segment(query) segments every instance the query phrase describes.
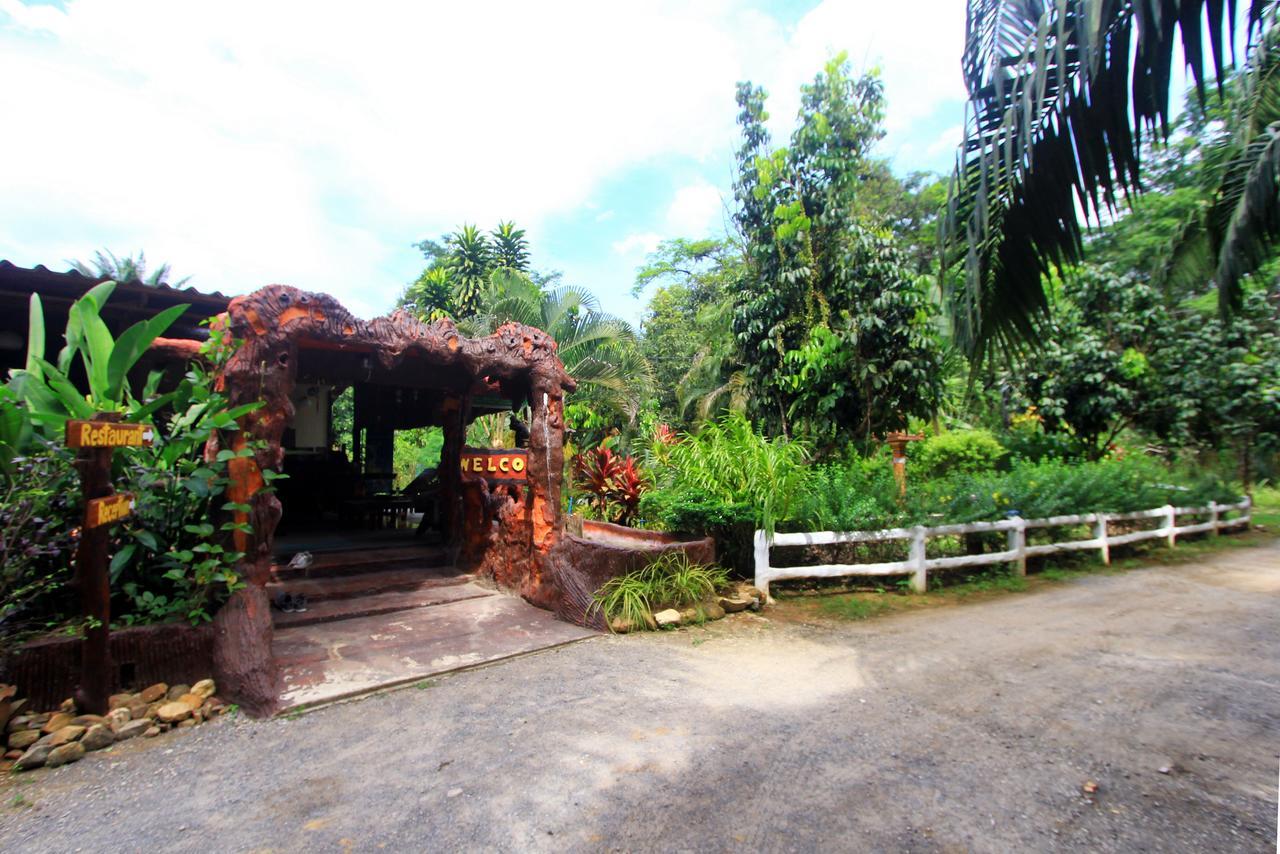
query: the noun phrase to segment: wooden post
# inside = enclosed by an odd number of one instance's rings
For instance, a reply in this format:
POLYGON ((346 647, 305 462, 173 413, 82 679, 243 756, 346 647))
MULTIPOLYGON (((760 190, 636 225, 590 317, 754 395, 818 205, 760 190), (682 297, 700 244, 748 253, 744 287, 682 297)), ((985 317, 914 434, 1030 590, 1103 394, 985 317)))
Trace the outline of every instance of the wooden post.
POLYGON ((910 587, 915 593, 925 593, 927 589, 927 572, 926 561, 927 557, 926 540, 927 529, 923 526, 917 525, 911 529, 911 536, 908 561, 912 572, 910 587))
POLYGON ((1211 527, 1210 536, 1216 539, 1220 534, 1220 506, 1215 500, 1210 502, 1209 506, 1211 527))
POLYGON ((1168 547, 1173 548, 1176 544, 1176 513, 1175 508, 1171 505, 1166 505, 1163 509, 1165 512, 1166 529, 1165 530, 1168 547))
POLYGON ((456 547, 461 545, 462 518, 461 501, 461 456, 465 438, 461 397, 445 397, 442 406, 442 429, 444 438, 439 469, 441 482, 440 501, 443 507, 443 532, 446 545, 456 547))
MULTIPOLYGON (((79 595, 82 614, 87 623, 82 644, 80 681, 75 696, 78 709, 85 713, 105 715, 113 681, 109 634, 110 612, 110 590, 107 560, 109 525, 90 523, 90 501, 112 495, 111 466, 113 447, 81 446, 77 453, 76 466, 80 474, 85 508, 79 544, 77 549, 73 583, 79 595)), ((94 420, 98 422, 116 423, 121 419, 118 413, 101 413, 94 420)))
POLYGON ((100 413, 91 421, 69 420, 66 425, 66 445, 78 449, 76 466, 81 478, 85 507, 76 555, 73 584, 78 592, 86 625, 81 656, 81 677, 75 700, 80 711, 100 715, 108 712, 108 701, 114 681, 110 650, 110 581, 108 571, 108 536, 110 524, 127 517, 132 509, 132 496, 125 494, 115 495, 111 479, 112 454, 115 447, 146 446, 153 443, 152 427, 140 424, 122 424, 119 413, 100 413))
POLYGON ((885 441, 891 447, 894 477, 899 489, 899 501, 905 501, 906 495, 906 467, 907 459, 906 454, 907 444, 910 442, 923 440, 923 435, 900 432, 893 432, 885 435, 885 441))
POLYGON ((1095 529, 1095 537, 1099 542, 1099 548, 1104 565, 1110 565, 1109 543, 1108 536, 1108 517, 1106 513, 1098 513, 1096 518, 1095 529))
POLYGON ((756 530, 754 536, 754 567, 755 573, 754 582, 757 589, 761 591, 765 603, 769 603, 769 578, 768 574, 770 545, 769 536, 765 530, 756 530))
POLYGON ((1008 549, 1016 553, 1014 562, 1018 576, 1025 576, 1027 569, 1026 546, 1026 520, 1021 517, 1015 517, 1014 521, 1015 527, 1008 532, 1008 549))

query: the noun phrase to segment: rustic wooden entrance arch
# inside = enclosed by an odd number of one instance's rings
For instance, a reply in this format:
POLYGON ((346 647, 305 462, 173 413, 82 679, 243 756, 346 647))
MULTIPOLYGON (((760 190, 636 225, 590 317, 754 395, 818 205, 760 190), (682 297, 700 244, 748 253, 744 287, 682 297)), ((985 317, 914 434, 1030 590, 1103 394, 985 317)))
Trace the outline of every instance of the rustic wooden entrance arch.
POLYGON ((367 321, 355 318, 332 297, 274 284, 231 302, 221 323, 236 344, 217 381, 233 406, 262 401, 263 406, 241 419, 239 431, 228 431, 211 441, 208 453, 245 447, 250 438, 262 442, 254 456, 231 460, 231 500, 251 507, 237 519, 248 523, 250 532, 237 534, 246 584, 215 616, 215 670, 220 686, 250 711, 268 715, 273 709, 281 685, 271 657, 272 618, 265 586, 270 577, 275 530, 281 518, 281 501, 265 487, 263 471, 278 471, 283 462, 282 438, 294 414, 291 398, 302 350, 329 350, 363 355, 385 371, 435 371, 444 399, 440 414, 445 440, 440 466, 446 530, 462 560, 533 603, 574 621, 585 621, 590 600, 589 581, 574 576, 571 562, 556 554, 564 533, 561 503, 564 427, 562 397, 576 387, 557 355, 557 343, 543 331, 518 324, 503 325, 494 335, 467 340, 448 319, 424 323, 404 311, 367 321), (498 389, 507 400, 528 401, 531 410, 527 489, 489 491, 484 481, 461 472, 460 461, 473 391, 479 385, 498 389))

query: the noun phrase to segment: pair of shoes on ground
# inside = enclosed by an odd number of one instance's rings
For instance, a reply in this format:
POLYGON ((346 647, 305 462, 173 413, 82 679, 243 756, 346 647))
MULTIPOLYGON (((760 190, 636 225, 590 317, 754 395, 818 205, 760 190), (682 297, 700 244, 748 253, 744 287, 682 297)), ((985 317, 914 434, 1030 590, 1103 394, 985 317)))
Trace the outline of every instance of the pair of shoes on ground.
POLYGON ((279 610, 286 613, 298 613, 307 611, 307 606, 306 597, 301 594, 293 594, 283 593, 276 596, 274 602, 275 607, 279 610))

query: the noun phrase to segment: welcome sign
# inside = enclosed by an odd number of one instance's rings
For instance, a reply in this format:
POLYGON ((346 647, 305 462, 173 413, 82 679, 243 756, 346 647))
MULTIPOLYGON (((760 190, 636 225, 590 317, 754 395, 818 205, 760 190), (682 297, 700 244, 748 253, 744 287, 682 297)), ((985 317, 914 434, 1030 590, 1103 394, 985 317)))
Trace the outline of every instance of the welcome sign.
POLYGON ((464 448, 461 463, 462 472, 482 477, 489 481, 523 482, 527 479, 527 464, 528 452, 524 450, 501 450, 464 448))

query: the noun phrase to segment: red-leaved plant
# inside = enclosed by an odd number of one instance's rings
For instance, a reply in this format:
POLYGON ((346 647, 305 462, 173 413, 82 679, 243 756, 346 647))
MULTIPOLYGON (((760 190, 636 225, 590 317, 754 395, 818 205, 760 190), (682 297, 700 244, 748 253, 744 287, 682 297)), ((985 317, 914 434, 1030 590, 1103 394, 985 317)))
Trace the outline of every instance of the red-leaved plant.
POLYGON ((632 457, 621 457, 606 447, 601 446, 578 454, 574 461, 573 470, 574 481, 577 488, 590 496, 589 501, 605 519, 624 525, 632 521, 638 508, 640 497, 647 488, 647 483, 632 457))

